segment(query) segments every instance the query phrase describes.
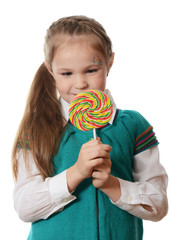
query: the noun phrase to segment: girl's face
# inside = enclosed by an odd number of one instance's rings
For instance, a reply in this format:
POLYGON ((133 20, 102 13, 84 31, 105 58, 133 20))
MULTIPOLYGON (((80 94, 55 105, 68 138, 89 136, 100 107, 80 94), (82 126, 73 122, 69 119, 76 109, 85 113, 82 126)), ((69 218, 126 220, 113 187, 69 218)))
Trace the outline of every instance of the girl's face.
POLYGON ((60 95, 63 99, 69 103, 72 101, 73 97, 79 93, 90 89, 94 89, 104 91, 106 84, 106 77, 108 73, 113 61, 107 66, 104 58, 101 53, 91 47, 90 43, 87 39, 83 38, 75 38, 71 38, 65 39, 64 43, 55 51, 54 57, 52 62, 50 71, 56 82, 56 85, 60 95))

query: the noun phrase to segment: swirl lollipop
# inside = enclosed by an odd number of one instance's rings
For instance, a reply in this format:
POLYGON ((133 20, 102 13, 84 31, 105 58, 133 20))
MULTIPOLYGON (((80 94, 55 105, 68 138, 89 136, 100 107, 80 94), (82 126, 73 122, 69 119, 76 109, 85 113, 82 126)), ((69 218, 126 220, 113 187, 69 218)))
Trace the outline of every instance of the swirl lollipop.
POLYGON ((104 92, 95 90, 89 90, 85 92, 83 92, 75 96, 69 106, 69 117, 72 124, 79 129, 83 131, 87 131, 93 129, 94 135, 94 140, 96 137, 96 133, 95 128, 100 128, 104 126, 109 122, 112 117, 113 111, 113 107, 110 99, 104 92))

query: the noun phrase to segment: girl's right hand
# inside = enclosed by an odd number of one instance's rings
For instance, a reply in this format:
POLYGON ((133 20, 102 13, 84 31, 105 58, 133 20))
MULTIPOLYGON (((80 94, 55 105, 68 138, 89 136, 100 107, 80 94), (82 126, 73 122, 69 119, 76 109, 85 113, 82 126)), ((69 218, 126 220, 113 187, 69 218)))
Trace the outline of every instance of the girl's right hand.
POLYGON ((78 159, 76 163, 75 164, 75 168, 76 168, 78 173, 83 180, 92 176, 93 169, 100 165, 103 165, 105 159, 110 158, 110 152, 112 149, 109 145, 103 144, 102 143, 100 140, 100 138, 95 139, 97 140, 92 140, 84 144, 83 145, 80 151, 78 159))

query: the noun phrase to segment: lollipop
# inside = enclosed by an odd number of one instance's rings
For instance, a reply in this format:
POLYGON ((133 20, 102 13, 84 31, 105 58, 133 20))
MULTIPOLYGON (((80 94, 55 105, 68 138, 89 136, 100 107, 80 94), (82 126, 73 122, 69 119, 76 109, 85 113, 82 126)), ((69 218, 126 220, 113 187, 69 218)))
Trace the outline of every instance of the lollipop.
POLYGON ((79 129, 83 131, 87 131, 93 129, 94 133, 94 138, 96 138, 96 133, 95 128, 100 128, 104 126, 109 122, 112 117, 113 111, 113 107, 110 99, 104 92, 95 90, 89 90, 85 92, 83 92, 75 96, 70 104, 69 109, 69 117, 72 124, 79 129))

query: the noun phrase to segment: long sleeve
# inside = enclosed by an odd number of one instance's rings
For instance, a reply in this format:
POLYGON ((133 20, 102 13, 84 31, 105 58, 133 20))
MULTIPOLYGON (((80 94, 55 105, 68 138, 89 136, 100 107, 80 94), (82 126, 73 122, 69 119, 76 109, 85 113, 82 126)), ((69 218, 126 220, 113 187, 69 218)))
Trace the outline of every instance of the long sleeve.
POLYGON ((114 204, 124 210, 125 210, 131 214, 143 219, 154 221, 158 221, 162 219, 167 213, 168 209, 168 204, 166 192, 167 188, 168 178, 164 168, 159 161, 159 151, 157 146, 155 146, 134 156, 133 177, 135 182, 131 182, 119 179, 121 190, 121 198, 114 204), (151 207, 152 211, 147 210, 141 205, 147 205, 151 207))
POLYGON ((14 206, 19 216, 23 221, 28 222, 34 222, 41 219, 47 219, 51 215, 56 212, 61 210, 68 204, 73 201, 76 197, 70 194, 67 187, 66 171, 63 172, 53 177, 50 177, 43 180, 41 176, 39 171, 36 166, 32 155, 30 151, 28 151, 29 163, 30 170, 29 173, 26 169, 22 151, 20 151, 18 158, 18 177, 15 185, 13 197, 14 197, 14 206))

